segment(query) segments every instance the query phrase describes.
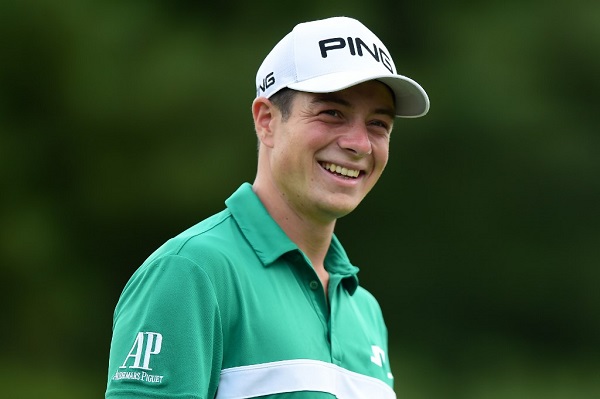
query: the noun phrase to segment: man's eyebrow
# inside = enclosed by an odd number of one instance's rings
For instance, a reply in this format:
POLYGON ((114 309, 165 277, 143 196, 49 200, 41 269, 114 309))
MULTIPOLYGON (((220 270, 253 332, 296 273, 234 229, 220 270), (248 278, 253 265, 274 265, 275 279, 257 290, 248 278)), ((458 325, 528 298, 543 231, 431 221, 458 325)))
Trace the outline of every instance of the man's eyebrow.
MULTIPOLYGON (((333 93, 321 93, 323 94, 318 94, 310 101, 311 105, 316 105, 330 103, 336 104, 347 107, 352 107, 352 104, 343 98, 338 96, 333 93)), ((381 108, 377 108, 372 112, 376 114, 381 114, 390 117, 391 119, 395 119, 396 115, 395 109, 389 107, 385 107, 381 108)))
POLYGON ((332 93, 325 93, 321 94, 317 94, 311 101, 311 105, 312 104, 316 105, 326 103, 332 103, 348 107, 351 107, 351 103, 344 99, 332 93))
POLYGON ((395 119, 396 115, 395 109, 390 108, 386 107, 387 108, 378 108, 375 110, 374 111, 375 114, 381 114, 387 116, 393 120, 395 119))

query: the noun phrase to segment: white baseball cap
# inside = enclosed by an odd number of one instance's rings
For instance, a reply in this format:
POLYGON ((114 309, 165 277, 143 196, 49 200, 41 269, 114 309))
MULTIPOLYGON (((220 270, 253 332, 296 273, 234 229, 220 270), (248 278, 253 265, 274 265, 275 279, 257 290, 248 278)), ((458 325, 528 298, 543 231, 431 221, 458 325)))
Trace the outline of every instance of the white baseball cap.
POLYGON ((259 69, 256 78, 257 97, 269 97, 285 87, 303 92, 318 93, 335 92, 369 80, 378 80, 389 86, 395 95, 396 105, 396 113, 397 117, 414 118, 427 114, 430 105, 428 95, 418 83, 408 77, 397 74, 395 65, 388 50, 375 34, 357 20, 346 17, 334 17, 326 19, 318 20, 299 24, 278 43, 266 57, 259 69))

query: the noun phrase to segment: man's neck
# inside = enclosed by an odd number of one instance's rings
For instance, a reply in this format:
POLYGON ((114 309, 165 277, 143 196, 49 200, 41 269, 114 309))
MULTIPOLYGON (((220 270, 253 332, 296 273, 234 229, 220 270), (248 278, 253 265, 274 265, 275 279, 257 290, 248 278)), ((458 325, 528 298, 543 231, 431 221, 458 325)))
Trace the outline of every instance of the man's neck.
POLYGON ((320 221, 315 218, 310 218, 297 212, 293 209, 284 201, 279 201, 272 196, 266 195, 255 186, 254 190, 271 216, 287 235, 309 259, 325 287, 328 280, 328 274, 325 268, 325 258, 330 246, 336 221, 335 219, 328 221, 320 221))
POLYGON ((321 225, 296 217, 290 217, 289 215, 278 219, 274 216, 275 220, 288 236, 303 252, 311 261, 315 268, 324 267, 325 258, 330 246, 334 228, 335 221, 328 225, 321 225))
POLYGON ((310 260, 313 267, 323 286, 326 297, 328 292, 329 274, 325 267, 325 259, 331 243, 335 221, 329 226, 316 225, 313 223, 308 223, 289 217, 285 217, 280 220, 274 217, 275 220, 290 238, 310 260))

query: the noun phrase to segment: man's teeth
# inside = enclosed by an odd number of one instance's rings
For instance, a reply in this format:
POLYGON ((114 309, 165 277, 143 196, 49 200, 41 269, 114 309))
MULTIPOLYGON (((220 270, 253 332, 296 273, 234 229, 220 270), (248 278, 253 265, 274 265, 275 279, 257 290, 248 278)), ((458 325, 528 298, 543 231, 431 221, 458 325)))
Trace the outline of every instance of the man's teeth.
POLYGON ((357 178, 360 172, 361 171, 357 170, 348 169, 344 167, 330 163, 324 163, 322 164, 325 169, 330 171, 334 173, 340 174, 344 176, 352 177, 357 178))

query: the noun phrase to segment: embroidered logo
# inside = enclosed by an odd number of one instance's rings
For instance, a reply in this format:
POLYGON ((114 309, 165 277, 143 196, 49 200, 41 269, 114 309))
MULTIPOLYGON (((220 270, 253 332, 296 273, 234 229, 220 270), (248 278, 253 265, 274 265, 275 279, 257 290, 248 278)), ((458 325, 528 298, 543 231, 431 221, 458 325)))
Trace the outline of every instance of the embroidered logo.
MULTIPOLYGON (((386 355, 384 350, 378 346, 376 345, 372 345, 371 347, 373 355, 370 358, 372 362, 378 366, 383 368, 384 364, 386 364, 386 355)), ((388 372, 387 376, 389 379, 393 379, 393 376, 391 372, 388 372)))
POLYGON ((138 332, 136 338, 132 347, 119 369, 125 369, 128 371, 117 371, 113 377, 113 380, 119 380, 123 379, 130 380, 137 380, 152 383, 161 384, 164 376, 151 374, 147 372, 153 370, 150 366, 152 356, 157 355, 161 352, 163 339, 162 334, 155 332, 138 332), (136 370, 146 370, 144 371, 134 371, 136 370))
POLYGON ((337 50, 346 48, 348 45, 348 52, 353 56, 358 56, 363 57, 363 53, 368 53, 376 62, 380 62, 392 73, 394 73, 390 57, 382 48, 378 48, 376 43, 373 43, 373 48, 371 49, 367 43, 358 37, 354 38, 350 37, 345 38, 341 37, 331 38, 318 41, 319 47, 322 58, 327 58, 329 51, 337 50))

